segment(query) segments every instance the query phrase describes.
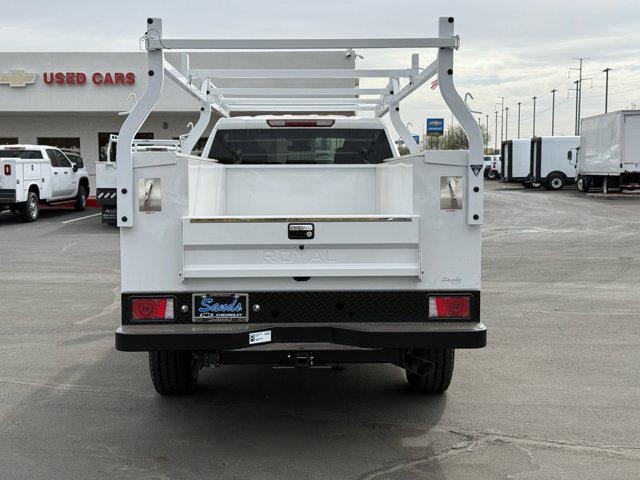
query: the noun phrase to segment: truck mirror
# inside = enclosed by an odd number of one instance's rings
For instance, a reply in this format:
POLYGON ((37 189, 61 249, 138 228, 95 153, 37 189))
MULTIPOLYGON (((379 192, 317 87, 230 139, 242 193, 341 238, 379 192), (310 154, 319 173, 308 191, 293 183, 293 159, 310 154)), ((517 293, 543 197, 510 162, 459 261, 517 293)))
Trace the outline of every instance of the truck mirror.
POLYGON ((73 170, 73 172, 77 172, 78 170, 78 166, 77 164, 73 164, 72 168, 73 170))

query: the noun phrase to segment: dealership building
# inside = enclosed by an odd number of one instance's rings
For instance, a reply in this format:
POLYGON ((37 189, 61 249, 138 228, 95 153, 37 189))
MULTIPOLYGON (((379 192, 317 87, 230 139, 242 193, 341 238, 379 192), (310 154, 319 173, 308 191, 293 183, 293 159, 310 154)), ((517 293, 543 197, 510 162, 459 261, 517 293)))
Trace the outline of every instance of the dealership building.
MULTIPOLYGON (((55 53, 27 52, 23 53, 0 53, 0 144, 34 144, 51 145, 80 153, 90 174, 91 192, 95 194, 95 162, 105 160, 109 134, 117 134, 127 112, 144 92, 147 78, 146 52, 105 52, 95 53, 59 52, 55 53)), ((264 53, 245 52, 241 53, 216 52, 190 54, 191 68, 355 68, 354 59, 343 51, 328 52, 275 52, 265 57, 264 53)), ((189 123, 196 123, 199 113, 199 104, 170 80, 166 79, 160 100, 139 133, 140 138, 174 139, 189 131, 189 123)), ((354 80, 289 79, 280 81, 277 86, 303 87, 354 86, 354 80)), ((219 86, 275 86, 263 80, 229 80, 214 81, 219 86)), ((166 58, 177 68, 180 64, 180 58, 169 53, 166 58)), ((217 121, 214 115, 212 125, 217 121)))

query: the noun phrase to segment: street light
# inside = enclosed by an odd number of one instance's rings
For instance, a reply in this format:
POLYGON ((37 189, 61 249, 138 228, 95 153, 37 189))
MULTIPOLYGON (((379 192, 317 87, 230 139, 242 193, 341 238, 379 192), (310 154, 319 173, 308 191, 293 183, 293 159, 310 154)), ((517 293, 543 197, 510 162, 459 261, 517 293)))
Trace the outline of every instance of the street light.
POLYGON ((532 137, 535 137, 535 131, 536 113, 536 101, 538 97, 534 96, 533 98, 532 96, 533 102, 533 133, 532 137))

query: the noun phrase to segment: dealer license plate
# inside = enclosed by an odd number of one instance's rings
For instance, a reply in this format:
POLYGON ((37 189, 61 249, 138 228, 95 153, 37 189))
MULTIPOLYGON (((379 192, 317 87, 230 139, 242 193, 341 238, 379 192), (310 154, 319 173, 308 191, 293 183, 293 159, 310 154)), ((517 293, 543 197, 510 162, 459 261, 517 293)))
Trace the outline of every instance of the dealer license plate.
POLYGON ((230 293, 198 293, 193 295, 193 321, 202 323, 207 322, 248 322, 248 294, 230 293))

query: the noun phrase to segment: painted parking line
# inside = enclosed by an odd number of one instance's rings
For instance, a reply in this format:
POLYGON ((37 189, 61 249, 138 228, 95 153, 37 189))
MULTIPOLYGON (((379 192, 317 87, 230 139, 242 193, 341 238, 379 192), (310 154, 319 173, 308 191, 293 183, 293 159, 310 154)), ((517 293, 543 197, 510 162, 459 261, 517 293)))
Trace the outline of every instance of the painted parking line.
POLYGON ((101 215, 101 211, 100 213, 97 213, 81 217, 64 221, 60 222, 63 224, 71 223, 100 215, 101 215))

